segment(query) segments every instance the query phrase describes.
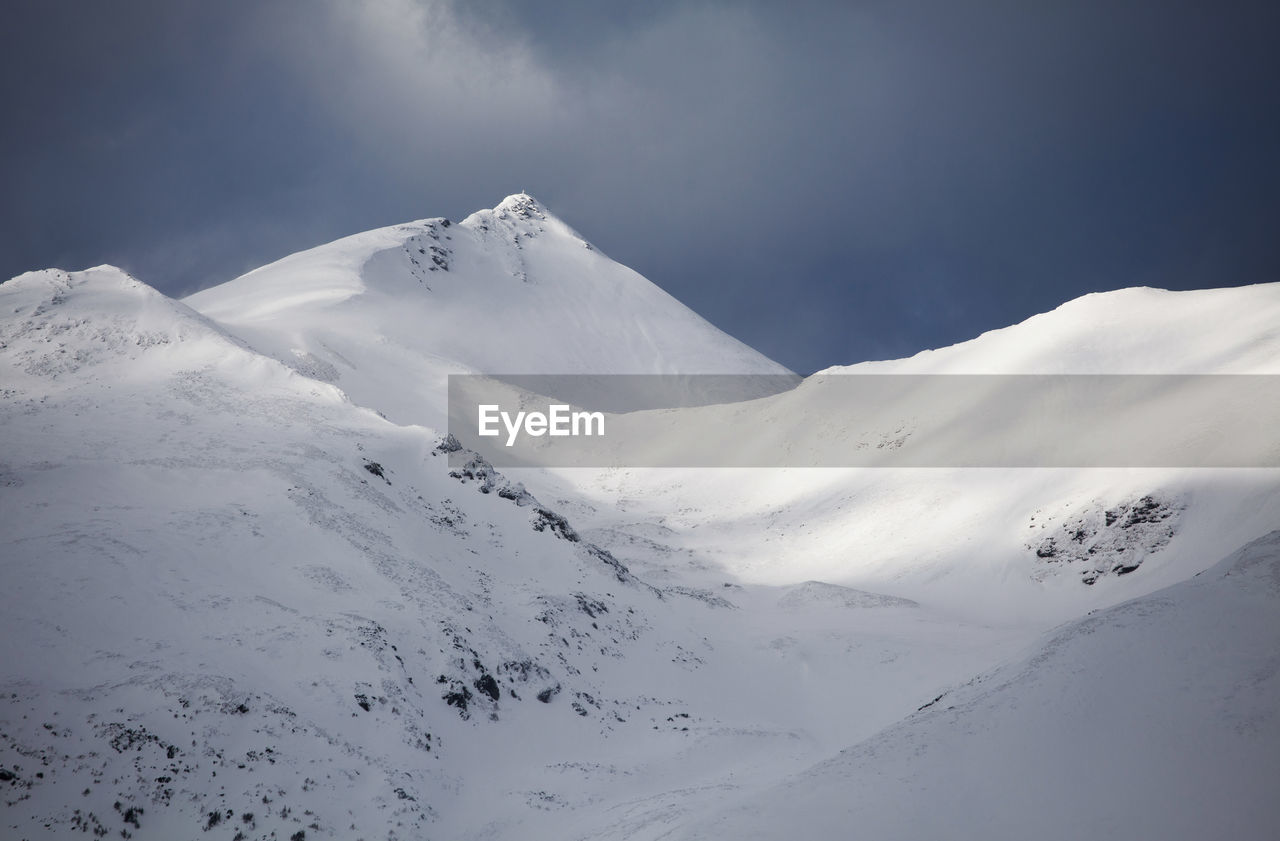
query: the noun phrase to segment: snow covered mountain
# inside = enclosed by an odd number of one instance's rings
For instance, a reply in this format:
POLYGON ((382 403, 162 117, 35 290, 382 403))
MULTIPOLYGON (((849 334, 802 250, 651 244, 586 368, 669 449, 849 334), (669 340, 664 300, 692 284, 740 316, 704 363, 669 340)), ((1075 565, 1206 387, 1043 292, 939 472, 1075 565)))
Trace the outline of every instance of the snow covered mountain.
POLYGON ((609 259, 529 195, 517 194, 454 225, 441 217, 370 231, 288 257, 229 282, 188 297, 186 302, 261 350, 311 377, 338 384, 357 403, 375 408, 397 422, 443 426, 442 397, 448 373, 787 374, 788 370, 720 331, 634 271, 609 259))
POLYGON ((563 518, 497 475, 449 472, 436 435, 418 427, 399 427, 345 400, 341 392, 249 350, 193 311, 113 269, 30 273, 0 286, 4 310, 5 421, 3 614, 16 642, 3 660, 6 834, 64 837, 71 829, 123 831, 156 838, 199 837, 202 830, 251 837, 420 837, 437 832, 461 838, 487 801, 522 786, 516 802, 541 808, 546 786, 526 759, 626 728, 627 740, 655 743, 649 727, 686 712, 687 702, 672 690, 700 659, 704 643, 683 631, 681 616, 721 604, 708 594, 648 587, 607 552, 582 541, 563 518))
MULTIPOLYGON (((810 578, 896 593, 989 621, 1059 621, 1181 581, 1280 522, 1280 484, 1273 469, 1137 468, 965 469, 944 467, 898 469, 648 470, 564 471, 559 495, 587 497, 592 507, 578 516, 598 540, 621 550, 633 525, 661 526, 674 547, 716 560, 715 569, 754 583, 779 584, 810 578)), ((685 409, 670 425, 673 438, 682 424, 699 429, 735 429, 735 417, 747 411, 768 436, 754 445, 800 451, 812 440, 891 447, 912 432, 909 410, 902 425, 858 427, 851 413, 833 413, 817 381, 842 375, 1053 374, 1280 374, 1280 283, 1240 288, 1178 292, 1142 288, 1092 295, 961 344, 898 361, 872 362, 820 371, 798 388, 749 405, 685 409)), ((892 398, 870 415, 871 421, 896 417, 892 398)), ((982 445, 1000 441, 1001 430, 977 430, 982 445)), ((513 471, 532 486, 546 479, 513 471)))
MULTIPOLYGON (((495 470, 477 458, 450 468, 442 430, 447 372, 785 373, 784 369, 718 331, 633 272, 608 260, 531 198, 520 194, 454 225, 438 219, 369 232, 301 253, 179 303, 114 268, 33 272, 0 284, 0 607, 8 639, 0 663, 0 835, 60 839, 75 831, 141 839, 730 838, 858 829, 872 837, 1201 836, 1213 825, 1241 837, 1272 837, 1280 819, 1270 794, 1280 780, 1279 550, 1280 478, 1275 470, 495 470)), ((871 372, 1276 372, 1280 357, 1280 284, 1191 293, 1132 290, 1087 297, 1020 325, 908 360, 853 366, 871 372)), ((770 398, 783 414, 810 412, 804 387, 770 398)))

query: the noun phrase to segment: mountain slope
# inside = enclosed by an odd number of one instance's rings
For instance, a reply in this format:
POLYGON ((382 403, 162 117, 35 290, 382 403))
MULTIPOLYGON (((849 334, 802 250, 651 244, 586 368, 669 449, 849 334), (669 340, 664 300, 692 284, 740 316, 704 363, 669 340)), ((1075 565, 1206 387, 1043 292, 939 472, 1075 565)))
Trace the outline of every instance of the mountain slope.
MULTIPOLYGON (((1203 569, 1205 562, 1280 524, 1280 480, 1275 469, 1141 468, 943 468, 565 471, 563 485, 590 499, 594 512, 580 519, 603 535, 658 525, 670 531, 666 541, 745 581, 779 584, 812 578, 929 601, 976 618, 1057 622, 1179 581, 1203 569), (1148 505, 1159 523, 1134 523, 1128 513, 1148 505)), ((888 448, 928 424, 912 418, 912 383, 901 381, 902 399, 833 411, 818 380, 844 375, 957 375, 981 373, 1280 374, 1280 283, 1180 293, 1142 288, 1086 296, 1045 314, 960 344, 907 359, 837 367, 810 378, 796 389, 747 405, 681 410, 670 426, 692 429, 691 442, 704 430, 737 429, 736 415, 747 412, 768 437, 741 443, 770 453, 794 451, 797 465, 810 444, 819 451, 843 440, 849 447, 888 448), (861 417, 894 422, 886 426, 858 425, 861 417)), ((986 453, 1007 444, 998 425, 961 429, 948 443, 959 448, 970 433, 986 453)), ((667 451, 679 451, 664 437, 658 437, 667 451)), ((519 474, 533 487, 541 480, 519 474)))
POLYGON ((237 279, 190 296, 186 302, 264 352, 312 376, 340 385, 356 403, 377 409, 398 422, 442 427, 443 378, 449 373, 683 373, 780 374, 787 370, 717 329, 637 273, 608 259, 528 195, 518 194, 457 224, 436 218, 367 232, 288 257, 237 279))
POLYGON ((923 351, 907 359, 871 362, 833 368, 832 372, 919 374, 1092 374, 1195 374, 1280 373, 1280 282, 1239 287, 1182 291, 1137 287, 1086 295, 1012 326, 994 330, 950 347, 923 351))
POLYGON ((822 838, 854 834, 880 839, 1107 838, 1199 839, 1224 833, 1240 839, 1271 839, 1280 825, 1280 805, 1274 795, 1280 773, 1280 591, 1280 532, 1274 532, 1244 547, 1192 580, 1073 622, 1055 632, 1028 657, 945 694, 899 724, 714 819, 674 835, 681 838, 778 839, 800 826, 822 838))
MULTIPOLYGON (((485 763, 476 752, 476 720, 511 727, 572 743, 611 724, 626 682, 601 683, 595 672, 643 640, 658 653, 678 646, 641 612, 663 604, 662 594, 636 581, 614 558, 578 539, 563 519, 499 477, 450 472, 433 436, 418 428, 399 428, 347 401, 340 392, 248 350, 186 307, 107 266, 81 273, 36 272, 0 285, 0 361, 4 366, 3 565, 0 569, 0 606, 11 638, 0 664, 0 746, 7 837, 63 837, 75 828, 156 838, 193 837, 229 822, 224 835, 343 837, 421 837, 427 824, 450 816, 448 792, 472 788, 485 763)), ((656 690, 625 706, 629 713, 653 715, 672 700, 656 690)), ((664 657, 641 669, 659 677, 664 657)))

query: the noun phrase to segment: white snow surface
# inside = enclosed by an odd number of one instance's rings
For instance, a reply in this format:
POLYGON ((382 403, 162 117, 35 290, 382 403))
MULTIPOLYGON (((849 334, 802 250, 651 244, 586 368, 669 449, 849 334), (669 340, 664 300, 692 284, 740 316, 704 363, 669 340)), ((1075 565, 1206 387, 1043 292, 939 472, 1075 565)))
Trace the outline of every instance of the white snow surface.
POLYGON ((843 837, 854 828, 860 836, 879 839, 1102 838, 1199 839, 1222 836, 1260 840, 1274 837, 1277 825, 1276 784, 1280 779, 1280 588, 1280 530, 1252 542, 1193 579, 1066 624, 1052 632, 1030 654, 945 693, 899 723, 762 793, 734 803, 683 834, 690 838, 777 839, 800 827, 818 837, 843 837))
MULTIPOLYGON (((635 273, 610 261, 523 193, 453 226, 436 219, 368 232, 299 254, 178 303, 115 268, 27 273, 0 286, 0 605, 7 635, 0 665, 0 836, 17 837, 401 839, 774 838, 798 832, 879 838, 1277 837, 1280 772, 1280 478, 1274 470, 521 470, 505 476, 479 462, 452 471, 440 449, 447 372, 781 373, 786 370, 718 331, 635 273)), ((1141 288, 1085 297, 1019 325, 907 360, 851 366, 862 373, 1275 373, 1280 357, 1280 284, 1180 293, 1141 288)), ((805 388, 770 399, 803 413, 805 388)))
POLYGON ((448 373, 529 374, 787 374, 788 370, 720 331, 639 274, 609 259, 527 194, 517 194, 454 225, 439 217, 362 233, 288 257, 229 282, 188 297, 186 302, 261 350, 314 377, 340 385, 358 404, 373 405, 397 422, 442 426, 441 398, 448 373))
POLYGON ((908 359, 866 362, 827 370, 855 373, 954 374, 1280 374, 1280 284, 1268 283, 1234 288, 1172 291, 1141 286, 1088 295, 1066 302, 1051 312, 1035 315, 1018 324, 987 332, 972 340, 936 350, 925 350, 908 359))

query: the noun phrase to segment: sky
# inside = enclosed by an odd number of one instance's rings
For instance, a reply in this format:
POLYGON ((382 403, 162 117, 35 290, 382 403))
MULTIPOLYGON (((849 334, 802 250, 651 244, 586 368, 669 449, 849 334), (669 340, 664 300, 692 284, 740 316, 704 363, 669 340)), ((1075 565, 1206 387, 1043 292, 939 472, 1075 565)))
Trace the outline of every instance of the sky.
POLYGON ((721 328, 800 373, 943 346, 1013 323, 1089 292, 1141 285, 1181 289, 1280 281, 1280 13, 1274 3, 1135 0, 1052 2, 912 0, 645 3, 398 0, 114 0, 9 0, 0 45, 0 277, 51 266, 74 270, 109 261, 175 297, 217 284, 281 256, 363 230, 425 217, 460 218, 524 189, 613 258, 637 270, 721 328))

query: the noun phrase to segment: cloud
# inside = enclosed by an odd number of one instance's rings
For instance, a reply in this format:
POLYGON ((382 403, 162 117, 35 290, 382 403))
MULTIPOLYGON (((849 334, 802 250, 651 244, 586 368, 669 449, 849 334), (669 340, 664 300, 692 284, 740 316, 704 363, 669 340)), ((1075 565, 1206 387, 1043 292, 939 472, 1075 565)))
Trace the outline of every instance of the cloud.
POLYGON ((13 273, 55 260, 86 265, 113 258, 169 292, 217 282, 257 264, 358 230, 429 215, 461 216, 522 188, 534 193, 610 255, 634 267, 725 329, 799 371, 950 343, 1038 312, 1087 291, 1141 283, 1184 287, 1280 279, 1280 255, 1271 233, 1280 214, 1280 172, 1272 161, 1280 140, 1280 59, 1268 40, 1278 14, 1270 5, 1241 2, 1227 9, 1143 0, 1057 4, 902 2, 559 2, 404 0, 239 2, 124 0, 102 8, 52 1, 22 6, 0 54, 10 118, 0 148, 0 261, 13 273))
POLYGON ((313 107, 326 116, 351 146, 349 166, 370 168, 370 177, 458 193, 455 183, 485 170, 510 171, 510 159, 536 155, 552 146, 565 109, 564 92, 553 76, 518 39, 501 35, 458 13, 451 2, 384 0, 366 3, 328 2, 314 4, 315 14, 303 19, 275 8, 264 11, 270 48, 313 107))

